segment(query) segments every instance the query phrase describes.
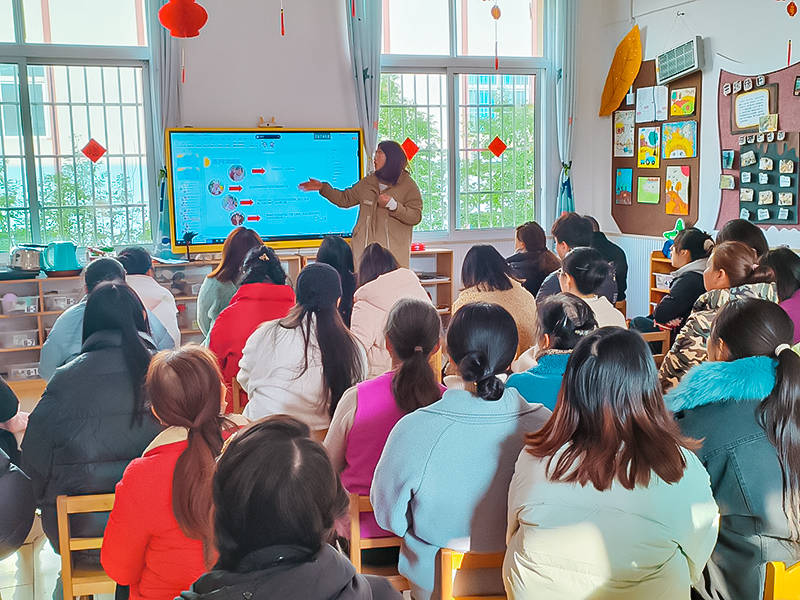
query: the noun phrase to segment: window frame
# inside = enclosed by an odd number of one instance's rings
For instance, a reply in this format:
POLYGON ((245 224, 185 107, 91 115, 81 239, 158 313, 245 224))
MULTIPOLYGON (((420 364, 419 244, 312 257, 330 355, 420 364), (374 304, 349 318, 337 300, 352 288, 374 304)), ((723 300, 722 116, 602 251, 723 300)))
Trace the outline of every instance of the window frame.
MULTIPOLYGON (((543 223, 548 212, 546 198, 547 182, 546 163, 544 159, 547 135, 543 128, 549 119, 543 118, 551 112, 551 101, 546 92, 550 88, 551 62, 548 56, 551 41, 548 26, 542 27, 542 57, 500 57, 500 68, 496 71, 492 64, 494 57, 458 55, 457 0, 448 0, 450 55, 429 55, 381 54, 381 74, 421 73, 444 74, 446 79, 448 154, 448 213, 447 230, 415 232, 415 238, 433 241, 470 241, 490 240, 507 236, 512 227, 498 227, 474 229, 461 229, 457 228, 459 207, 457 186, 460 162, 458 153, 459 115, 458 104, 460 100, 457 79, 459 75, 517 75, 534 76, 534 124, 536 135, 534 167, 534 219, 543 223)), ((550 0, 540 0, 542 4, 540 13, 544 24, 549 24, 550 0)))
MULTIPOLYGON (((41 243, 41 206, 39 202, 35 148, 28 75, 28 66, 93 66, 135 67, 142 69, 142 84, 143 124, 145 143, 146 165, 148 172, 147 182, 143 191, 148 193, 149 217, 151 229, 151 239, 141 242, 152 246, 157 235, 159 219, 158 212, 159 199, 157 179, 158 167, 156 162, 155 127, 152 85, 152 41, 155 34, 152 19, 145 17, 145 26, 148 31, 148 44, 144 46, 115 46, 30 43, 24 42, 25 32, 22 0, 12 0, 14 23, 15 42, 0 42, 0 64, 16 64, 19 77, 19 102, 21 115, 24 160, 32 243, 41 243)), ((146 15, 151 13, 152 0, 145 0, 146 15)))

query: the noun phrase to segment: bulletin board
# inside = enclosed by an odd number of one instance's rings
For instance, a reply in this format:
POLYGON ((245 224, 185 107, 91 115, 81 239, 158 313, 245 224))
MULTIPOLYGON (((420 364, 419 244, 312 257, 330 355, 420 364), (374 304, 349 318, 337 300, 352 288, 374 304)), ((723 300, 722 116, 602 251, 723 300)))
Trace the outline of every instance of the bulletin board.
MULTIPOLYGON (((633 156, 616 156, 617 137, 616 132, 619 111, 636 111, 635 102, 629 105, 625 99, 612 116, 612 142, 611 196, 612 216, 623 233, 656 236, 673 229, 678 218, 682 218, 688 227, 698 220, 700 135, 702 104, 702 72, 697 72, 668 83, 667 120, 636 123, 634 117, 634 147, 633 156), (664 158, 664 125, 672 132, 684 123, 695 121, 694 157, 664 158), (642 128, 658 128, 660 135, 660 154, 657 167, 639 167, 640 150, 639 139, 642 128), (668 167, 670 175, 670 185, 674 185, 674 174, 678 171, 684 175, 683 187, 688 183, 688 214, 667 214, 668 192, 668 167), (673 93, 690 88, 695 89, 694 108, 691 114, 673 115, 671 109, 673 93), (639 177, 644 178, 659 178, 657 198, 652 194, 639 196, 639 177), (618 193, 618 171, 631 169, 631 183, 630 196, 618 193)), ((637 89, 656 85, 655 60, 644 61, 633 85, 634 95, 637 89)))
POLYGON ((733 189, 721 189, 721 199, 716 225, 718 229, 729 220, 745 216, 755 224, 763 227, 774 226, 780 229, 798 229, 798 190, 800 146, 800 63, 780 70, 760 75, 741 75, 721 70, 718 91, 718 111, 722 174, 732 178, 733 189), (755 122, 759 106, 770 114, 777 115, 777 124, 774 131, 759 130, 755 122), (749 115, 739 113, 743 106, 754 113, 754 119, 746 127, 749 115), (756 162, 743 165, 743 155, 756 162), (733 160, 726 160, 725 154, 732 154, 733 160), (762 192, 772 192, 765 197, 759 198, 762 192), (752 190, 752 198, 746 190, 752 190), (769 160, 762 164, 762 158, 769 160))

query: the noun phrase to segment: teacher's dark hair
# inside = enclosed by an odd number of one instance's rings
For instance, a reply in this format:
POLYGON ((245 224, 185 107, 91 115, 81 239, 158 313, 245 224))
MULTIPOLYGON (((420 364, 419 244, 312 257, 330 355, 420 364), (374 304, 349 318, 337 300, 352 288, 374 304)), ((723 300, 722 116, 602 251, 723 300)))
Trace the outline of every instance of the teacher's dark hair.
POLYGON ((401 175, 406 169, 408 162, 405 152, 396 141, 383 141, 378 144, 378 149, 382 151, 386 157, 386 161, 382 168, 377 170, 375 173, 380 182, 392 186, 396 184, 401 175))

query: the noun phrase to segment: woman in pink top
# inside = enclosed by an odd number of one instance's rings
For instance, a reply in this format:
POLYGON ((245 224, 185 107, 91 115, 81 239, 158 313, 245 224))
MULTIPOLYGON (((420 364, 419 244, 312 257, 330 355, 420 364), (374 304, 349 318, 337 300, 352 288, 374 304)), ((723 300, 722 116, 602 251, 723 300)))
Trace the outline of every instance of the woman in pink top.
POLYGON ((782 247, 768 252, 766 256, 761 259, 761 263, 771 268, 775 275, 780 306, 789 316, 795 325, 794 338, 794 344, 800 343, 800 257, 795 252, 788 248, 782 247))
MULTIPOLYGON (((389 434, 396 423, 405 415, 439 400, 445 388, 438 383, 429 361, 430 356, 439 349, 441 321, 436 309, 428 302, 414 299, 402 299, 396 303, 389 313, 385 330, 386 347, 392 358, 392 370, 373 379, 361 383, 346 391, 338 404, 324 443, 336 471, 340 473, 343 486, 351 493, 368 496, 375 468, 389 434)), ((363 514, 361 520, 361 536, 367 538, 394 535, 380 529, 371 514, 363 514)))

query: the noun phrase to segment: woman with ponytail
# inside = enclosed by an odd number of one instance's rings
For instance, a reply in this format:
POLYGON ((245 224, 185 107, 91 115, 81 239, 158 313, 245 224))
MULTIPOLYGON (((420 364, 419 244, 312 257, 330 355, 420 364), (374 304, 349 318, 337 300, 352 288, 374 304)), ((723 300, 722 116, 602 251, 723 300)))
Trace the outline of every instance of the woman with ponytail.
POLYGON ((667 407, 676 413, 677 421, 685 435, 704 440, 697 454, 710 474, 712 488, 721 513, 719 540, 699 589, 703 598, 730 600, 763 597, 765 562, 778 561, 793 564, 800 560, 800 420, 797 409, 800 398, 800 357, 790 350, 794 328, 791 318, 775 303, 749 298, 728 303, 714 321, 708 344, 709 361, 692 369, 676 388, 665 397, 667 407))
POLYGON ((707 291, 698 298, 689 317, 662 363, 659 374, 664 391, 671 389, 678 383, 690 368, 705 361, 707 357, 706 346, 713 319, 729 301, 744 298, 758 298, 778 303, 772 268, 759 265, 755 249, 741 242, 729 241, 715 246, 703 274, 704 287, 707 291))
MULTIPOLYGON (((225 384, 229 388, 226 412, 231 412, 233 407, 230 401, 231 385, 238 372, 243 349, 247 340, 260 324, 269 321, 287 316, 295 301, 295 296, 291 286, 286 284, 286 276, 279 258, 271 248, 262 245, 249 251, 244 261, 238 289, 234 295, 229 306, 218 315, 211 329, 209 337, 209 348, 217 356, 225 384)), ((239 403, 243 408, 247 402, 247 398, 243 393, 239 403)))
POLYGON ((120 585, 130 586, 130 599, 153 600, 176 597, 213 564, 215 555, 212 527, 212 496, 211 481, 216 459, 226 438, 247 421, 239 415, 221 416, 226 392, 214 354, 198 346, 187 346, 179 350, 161 352, 152 359, 147 375, 145 389, 153 415, 167 428, 148 445, 141 458, 131 461, 116 488, 115 503, 105 530, 101 559, 105 572, 120 585))
POLYGON ((238 380, 249 399, 243 415, 252 421, 274 414, 288 414, 307 424, 317 440, 323 439, 339 401, 346 390, 366 377, 366 356, 364 350, 346 328, 338 311, 338 303, 342 294, 339 274, 332 266, 320 263, 312 263, 305 267, 297 278, 296 303, 286 318, 266 322, 256 329, 246 342, 239 365, 238 380))
MULTIPOLYGON (((514 463, 524 443, 524 431, 537 431, 549 418, 551 412, 539 404, 528 404, 514 389, 506 388, 498 375, 506 374, 515 356, 518 342, 517 326, 508 311, 498 305, 475 303, 462 306, 452 319, 447 335, 447 349, 450 359, 457 367, 458 375, 446 378, 447 389, 439 401, 404 416, 391 431, 376 469, 370 494, 376 520, 379 526, 403 538, 398 569, 410 581, 414 600, 431 600, 438 588, 434 576, 437 551, 455 544, 460 551, 499 552, 505 548, 507 496, 514 463)), ((456 593, 502 593, 499 573, 489 573, 497 578, 466 583, 456 580, 456 593), (462 582, 468 589, 459 592, 462 582)))

